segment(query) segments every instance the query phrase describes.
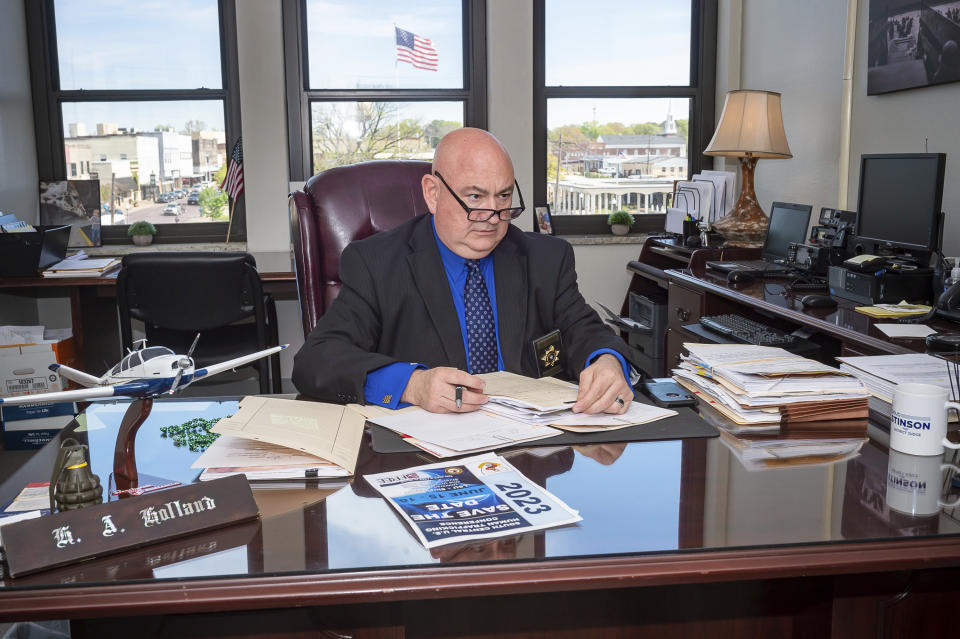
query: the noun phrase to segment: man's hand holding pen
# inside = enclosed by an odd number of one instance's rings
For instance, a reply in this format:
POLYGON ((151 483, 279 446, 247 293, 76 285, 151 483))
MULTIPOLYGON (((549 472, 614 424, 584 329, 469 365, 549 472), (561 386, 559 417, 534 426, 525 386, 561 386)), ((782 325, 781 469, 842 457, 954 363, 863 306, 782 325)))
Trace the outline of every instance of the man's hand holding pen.
POLYGON ((487 401, 488 397, 482 393, 485 383, 482 379, 452 367, 438 367, 431 369, 414 371, 409 380, 402 396, 401 401, 419 406, 431 412, 441 413, 460 412, 471 412, 476 410, 487 401))

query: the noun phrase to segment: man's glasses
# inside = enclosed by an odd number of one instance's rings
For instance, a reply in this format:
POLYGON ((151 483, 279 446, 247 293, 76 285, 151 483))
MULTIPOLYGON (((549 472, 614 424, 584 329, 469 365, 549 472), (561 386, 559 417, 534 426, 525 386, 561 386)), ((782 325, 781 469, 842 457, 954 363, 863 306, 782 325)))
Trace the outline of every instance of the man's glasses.
POLYGON ((525 206, 519 185, 515 179, 515 185, 520 202, 520 206, 501 209, 477 208, 468 207, 466 203, 461 200, 447 183, 439 172, 435 172, 436 175, 454 198, 466 212, 468 220, 474 222, 484 222, 488 221, 495 216, 499 216, 500 220, 508 221, 519 217, 525 209, 525 206))

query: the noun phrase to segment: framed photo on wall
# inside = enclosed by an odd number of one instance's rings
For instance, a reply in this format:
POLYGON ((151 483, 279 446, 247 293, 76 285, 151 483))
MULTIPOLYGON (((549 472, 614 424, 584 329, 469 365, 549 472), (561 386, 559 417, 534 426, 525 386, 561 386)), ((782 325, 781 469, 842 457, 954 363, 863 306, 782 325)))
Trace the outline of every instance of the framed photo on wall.
POLYGON ((539 206, 535 207, 535 211, 538 228, 540 233, 551 235, 554 235, 549 204, 545 206, 539 206))
POLYGON ((867 95, 874 95, 951 82, 960 81, 960 5, 954 2, 934 2, 930 0, 910 3, 902 1, 869 0, 867 95))
POLYGON ((101 208, 99 180, 53 180, 40 182, 40 223, 44 225, 70 224, 71 228, 68 246, 72 248, 101 246, 100 218, 101 208))

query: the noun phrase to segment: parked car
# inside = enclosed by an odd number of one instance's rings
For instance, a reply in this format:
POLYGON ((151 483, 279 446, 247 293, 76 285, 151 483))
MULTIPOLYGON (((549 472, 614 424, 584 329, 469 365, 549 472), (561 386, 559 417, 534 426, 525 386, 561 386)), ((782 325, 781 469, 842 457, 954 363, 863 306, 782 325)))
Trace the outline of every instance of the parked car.
POLYGON ((181 214, 181 208, 179 204, 173 202, 166 205, 163 210, 163 215, 167 215, 178 216, 181 214))
POLYGON ((187 204, 192 205, 199 205, 199 191, 192 191, 189 195, 187 199, 187 204))

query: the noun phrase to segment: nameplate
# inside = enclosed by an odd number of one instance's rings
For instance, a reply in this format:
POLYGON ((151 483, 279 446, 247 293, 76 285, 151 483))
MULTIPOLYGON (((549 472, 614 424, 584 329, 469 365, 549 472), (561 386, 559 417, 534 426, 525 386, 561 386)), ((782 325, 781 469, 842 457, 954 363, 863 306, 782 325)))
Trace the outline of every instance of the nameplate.
POLYGON ((68 511, 11 524, 3 528, 3 541, 9 576, 15 577, 73 563, 257 518, 259 511, 245 476, 238 475, 207 482, 202 482, 72 511, 68 511))

